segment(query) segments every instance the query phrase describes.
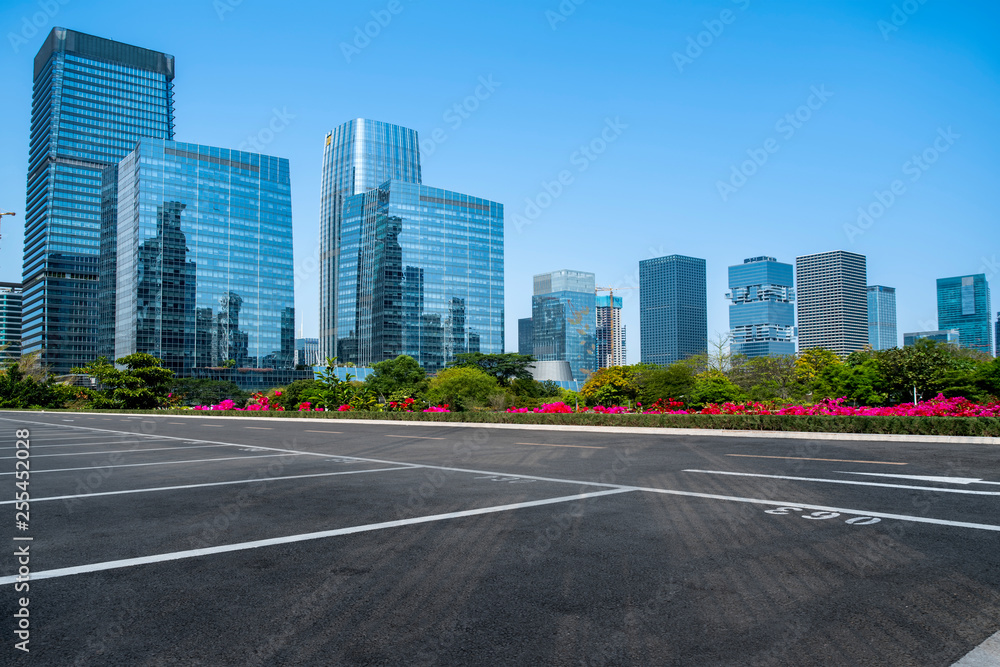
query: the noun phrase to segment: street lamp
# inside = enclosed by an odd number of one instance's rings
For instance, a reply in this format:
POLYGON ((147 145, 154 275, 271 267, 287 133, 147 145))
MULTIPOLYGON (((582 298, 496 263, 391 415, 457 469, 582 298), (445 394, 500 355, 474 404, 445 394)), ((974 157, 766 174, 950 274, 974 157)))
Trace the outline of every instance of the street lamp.
MULTIPOLYGON (((16 213, 12 212, 0 212, 0 222, 2 222, 2 216, 8 215, 12 216, 16 216, 16 213)), ((0 238, 2 238, 2 235, 0 235, 0 238)))

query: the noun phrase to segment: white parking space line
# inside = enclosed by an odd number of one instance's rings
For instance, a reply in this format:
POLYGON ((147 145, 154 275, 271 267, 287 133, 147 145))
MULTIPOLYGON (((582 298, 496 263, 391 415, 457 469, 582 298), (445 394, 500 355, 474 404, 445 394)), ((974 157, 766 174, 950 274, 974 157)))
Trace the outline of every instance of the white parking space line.
MULTIPOLYGON (((208 459, 177 461, 166 461, 145 463, 110 465, 63 469, 31 470, 32 474, 92 470, 103 470, 111 468, 138 467, 142 466, 165 465, 173 465, 222 461, 241 460, 250 460, 281 456, 286 456, 293 453, 285 453, 287 454, 271 454, 255 456, 232 457, 208 459)), ((16 474, 13 472, 2 472, 0 475, 11 475, 16 474)))
POLYGON ((315 433, 334 434, 342 434, 342 432, 327 431, 313 430, 305 430, 305 432, 315 433))
MULTIPOLYGON (((31 503, 59 500, 82 499, 95 497, 190 489, 207 487, 301 479, 393 471, 400 470, 413 470, 415 466, 400 466, 396 467, 362 470, 345 471, 288 476, 248 479, 241 480, 161 487, 90 493, 74 495, 32 498, 31 503)), ((17 503, 15 500, 0 501, 0 505, 17 503)))
POLYGON ((274 430, 273 428, 267 427, 257 427, 247 426, 243 428, 255 430, 274 430))
POLYGON ((972 495, 1000 496, 1000 492, 981 491, 961 489, 915 486, 850 480, 841 480, 788 476, 733 472, 729 471, 715 471, 689 469, 682 471, 693 473, 762 478, 839 484, 859 486, 868 486, 899 489, 926 491, 940 493, 954 493, 972 495))
MULTIPOLYGON (((33 581, 156 563, 300 542, 439 521, 569 502, 610 495, 628 493, 629 489, 614 489, 483 508, 385 522, 239 543, 91 564, 36 572, 32 572, 31 577, 33 581)), ((0 585, 12 584, 17 580, 17 575, 0 577, 0 585)))
POLYGON ((387 435, 384 437, 399 438, 421 439, 444 440, 447 438, 439 437, 416 436, 410 435, 387 435))
MULTIPOLYGON (((89 446, 98 446, 103 444, 123 446, 141 444, 157 444, 155 440, 173 441, 161 438, 159 439, 144 440, 137 442, 132 442, 124 441, 118 442, 106 439, 102 441, 87 442, 69 443, 50 445, 37 445, 33 441, 30 449, 33 452, 39 449, 46 448, 80 447, 89 446)), ((14 449, 10 447, 1 447, 0 452, 14 449)))
POLYGON ((871 476, 904 479, 918 481, 957 484, 965 485, 972 484, 1000 485, 1000 482, 996 482, 986 481, 980 478, 967 478, 940 476, 897 475, 896 474, 874 473, 835 471, 839 474, 847 474, 871 476))
POLYGON ((605 447, 597 446, 568 445, 562 444, 551 444, 533 443, 519 442, 513 444, 520 445, 533 446, 556 447, 581 448, 592 449, 605 449, 605 447))
POLYGON ((904 462, 871 461, 869 460, 849 460, 822 458, 792 457, 786 456, 751 455, 741 454, 727 454, 726 456, 732 457, 755 458, 773 459, 794 460, 820 461, 827 462, 842 462, 868 464, 891 465, 909 465, 904 462))
POLYGON ((995 667, 1000 664, 1000 631, 985 640, 982 644, 955 663, 952 667, 995 667))
MULTIPOLYGON (((76 452, 52 454, 32 454, 30 458, 34 459, 44 457, 60 457, 90 455, 115 454, 123 454, 149 452, 170 451, 178 451, 202 448, 215 448, 224 447, 225 445, 191 445, 187 446, 179 446, 162 448, 144 449, 136 449, 110 450, 91 452, 76 452)), ((16 455, 11 457, 0 457, 0 460, 7 459, 17 459, 16 455)))

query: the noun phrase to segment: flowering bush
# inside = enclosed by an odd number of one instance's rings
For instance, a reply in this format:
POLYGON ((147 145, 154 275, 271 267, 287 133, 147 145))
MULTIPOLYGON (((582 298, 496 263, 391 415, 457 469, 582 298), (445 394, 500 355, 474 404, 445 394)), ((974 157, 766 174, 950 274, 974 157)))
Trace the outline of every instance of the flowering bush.
POLYGON ((422 412, 429 413, 450 413, 449 404, 443 404, 445 405, 431 406, 423 410, 422 412))

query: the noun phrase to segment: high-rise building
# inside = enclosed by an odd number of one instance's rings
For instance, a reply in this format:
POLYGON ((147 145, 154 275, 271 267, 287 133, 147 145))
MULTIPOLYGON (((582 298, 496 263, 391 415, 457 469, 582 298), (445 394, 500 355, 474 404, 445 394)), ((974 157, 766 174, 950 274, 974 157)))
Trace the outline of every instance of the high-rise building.
POLYGON ((152 354, 180 376, 213 377, 212 370, 229 367, 245 371, 268 368, 272 386, 292 380, 294 349, 294 301, 291 208, 289 166, 287 159, 206 146, 144 138, 119 165, 117 224, 117 295, 114 357, 140 352, 152 354))
POLYGON ((339 362, 366 366, 404 354, 412 357, 431 373, 454 361, 457 354, 477 352, 496 354, 504 352, 503 207, 500 203, 393 178, 372 190, 344 198, 340 221, 336 314, 337 355, 339 362))
POLYGON ((796 283, 799 350, 825 348, 844 356, 863 349, 868 343, 867 273, 865 256, 844 251, 831 251, 796 258, 796 283))
POLYGON ((994 338, 995 350, 995 356, 1000 356, 1000 311, 997 314, 997 320, 995 324, 995 334, 994 338))
POLYGON ((940 343, 944 343, 958 347, 960 343, 960 332, 956 329, 950 330, 927 331, 919 332, 910 332, 904 333, 904 347, 914 346, 918 340, 927 339, 940 343))
POLYGON ((707 296, 705 260, 681 255, 672 255, 640 261, 640 355, 642 363, 667 365, 707 351, 707 296))
POLYGON ((535 275, 532 303, 533 349, 535 358, 539 361, 568 361, 574 381, 583 381, 596 370, 596 313, 595 274, 569 270, 560 270, 553 272, 535 275))
MULTIPOLYGON (((421 184, 418 132, 400 126, 364 119, 356 119, 343 124, 326 134, 321 185, 320 220, 320 355, 322 359, 341 356, 338 346, 338 331, 353 324, 338 321, 339 312, 346 312, 338 305, 343 298, 358 298, 346 292, 347 287, 339 283, 343 273, 339 263, 344 254, 341 247, 343 206, 346 198, 374 190, 390 180, 421 184)), ((358 267, 352 266, 346 273, 352 274, 358 267)), ((356 251, 350 261, 356 261, 356 251)))
POLYGON ((533 340, 533 327, 532 318, 520 318, 518 321, 518 353, 524 355, 534 355, 533 340))
POLYGON ((745 259, 743 263, 728 268, 729 290, 726 297, 731 303, 729 307, 730 349, 732 353, 753 357, 795 354, 795 325, 793 277, 793 268, 791 264, 777 262, 777 258, 763 256, 745 259))
POLYGON ((0 362, 16 359, 20 357, 21 349, 22 287, 19 283, 0 282, 0 362))
POLYGON ((598 369, 625 365, 627 357, 626 342, 626 327, 622 326, 621 315, 623 303, 622 297, 615 297, 602 295, 597 297, 596 302, 597 321, 596 332, 596 360, 598 369))
POLYGON ((295 357, 294 362, 296 366, 301 365, 312 367, 320 365, 319 350, 319 340, 315 338, 297 338, 295 341, 295 357))
POLYGON ((170 55, 57 27, 51 31, 35 58, 25 220, 23 279, 24 286, 22 351, 43 353, 42 362, 61 374, 95 359, 97 353, 99 257, 104 170, 131 153, 140 137, 174 138, 173 92, 174 60, 170 55))
POLYGON ((868 317, 869 345, 875 350, 884 350, 898 347, 897 319, 896 314, 896 290, 892 287, 876 285, 867 287, 868 317))
POLYGON ((974 349, 989 355, 993 355, 993 323, 991 319, 992 309, 990 289, 985 274, 971 275, 937 279, 937 288, 938 326, 940 330, 957 329, 960 333, 960 347, 974 349))

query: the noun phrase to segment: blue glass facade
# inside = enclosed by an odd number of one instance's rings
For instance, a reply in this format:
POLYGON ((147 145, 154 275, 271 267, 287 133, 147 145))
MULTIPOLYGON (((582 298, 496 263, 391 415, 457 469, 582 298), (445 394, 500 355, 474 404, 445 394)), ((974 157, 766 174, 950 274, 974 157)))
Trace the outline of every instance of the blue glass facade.
POLYGON ((706 263, 704 259, 675 255, 640 261, 640 355, 642 363, 667 365, 707 351, 707 306, 706 263))
POLYGON ((22 286, 18 283, 12 283, 0 282, 0 362, 20 358, 22 305, 22 286))
POLYGON ((146 138, 118 165, 117 292, 114 352, 116 358, 138 351, 155 355, 180 376, 224 377, 240 381, 233 373, 253 371, 256 383, 275 387, 290 380, 294 357, 294 306, 292 236, 289 166, 286 159, 225 149, 146 138))
POLYGON ((960 345, 964 348, 975 349, 989 355, 993 355, 993 330, 991 296, 989 286, 985 274, 972 275, 938 279, 937 284, 938 325, 940 330, 957 329, 960 333, 960 345))
POLYGON ((896 305, 896 288, 881 286, 867 286, 869 345, 875 350, 884 350, 898 347, 896 305))
POLYGON ((960 344, 960 335, 958 330, 948 330, 946 331, 932 331, 904 333, 904 347, 914 346, 918 340, 927 339, 941 343, 945 343, 957 346, 960 344))
POLYGON ((533 340, 533 329, 532 318, 520 318, 518 321, 518 353, 524 355, 534 355, 533 340))
POLYGON ((338 362, 366 366, 404 354, 412 357, 431 373, 454 361, 455 355, 469 352, 500 353, 504 352, 503 207, 500 203, 405 181, 390 180, 376 189, 344 198, 340 223, 336 311, 338 362))
POLYGON ((68 373, 71 367, 90 362, 97 356, 100 234, 102 219, 102 188, 105 168, 122 160, 143 136, 170 139, 174 136, 173 97, 174 60, 172 56, 60 28, 53 29, 35 58, 25 222, 23 278, 24 288, 23 351, 43 351, 43 360, 56 373, 68 373))
POLYGON ((337 316, 343 309, 338 305, 345 288, 340 285, 340 277, 346 274, 337 263, 342 256, 342 215, 346 198, 373 190, 390 180, 420 184, 421 180, 418 136, 416 131, 392 124, 357 118, 338 127, 326 135, 321 185, 320 222, 320 358, 343 357, 337 346, 342 328, 337 316))
POLYGON ((740 354, 751 358, 765 356, 790 355, 795 353, 795 338, 793 268, 791 264, 781 263, 772 257, 756 257, 744 260, 743 264, 730 266, 728 270, 729 301, 730 349, 733 354, 740 354))
POLYGON ((583 381, 597 369, 596 356, 596 310, 595 277, 593 273, 561 270, 534 276, 534 293, 532 299, 533 348, 535 358, 539 361, 568 361, 574 381, 583 381))

